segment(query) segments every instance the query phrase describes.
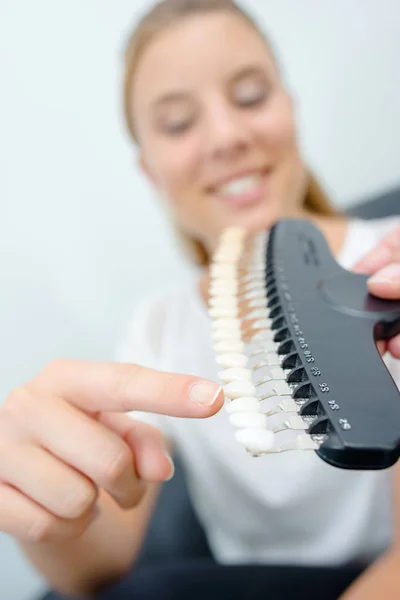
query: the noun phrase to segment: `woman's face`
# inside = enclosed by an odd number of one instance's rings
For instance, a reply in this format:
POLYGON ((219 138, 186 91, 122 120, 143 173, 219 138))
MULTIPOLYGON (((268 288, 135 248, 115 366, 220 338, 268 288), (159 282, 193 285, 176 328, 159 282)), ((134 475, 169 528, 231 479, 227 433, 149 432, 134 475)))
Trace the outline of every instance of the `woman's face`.
POLYGON ((306 174, 298 152, 292 102, 282 85, 273 59, 264 41, 244 20, 235 15, 221 12, 185 18, 156 37, 144 52, 135 75, 132 108, 141 150, 141 165, 167 202, 184 231, 201 241, 212 251, 220 231, 228 225, 240 224, 256 231, 270 227, 278 218, 299 214, 306 183, 306 174))

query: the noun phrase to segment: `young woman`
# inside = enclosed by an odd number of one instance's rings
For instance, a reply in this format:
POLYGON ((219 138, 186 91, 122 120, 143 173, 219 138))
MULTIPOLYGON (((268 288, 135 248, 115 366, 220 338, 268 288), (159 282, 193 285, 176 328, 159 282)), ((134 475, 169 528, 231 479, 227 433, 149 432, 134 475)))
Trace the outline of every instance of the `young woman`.
MULTIPOLYGON (((170 476, 171 468, 160 433, 138 419, 156 426, 183 457, 193 500, 217 561, 226 564, 368 565, 381 556, 349 590, 346 600, 399 597, 398 569, 400 533, 394 516, 400 515, 400 496, 394 492, 398 467, 382 472, 346 472, 330 467, 312 453, 289 453, 254 461, 235 442, 225 415, 218 412, 222 402, 215 362, 211 346, 207 307, 207 266, 220 231, 228 225, 241 224, 253 231, 266 230, 284 216, 309 218, 320 228, 341 264, 350 269, 384 237, 385 242, 357 268, 371 273, 395 260, 396 219, 368 222, 348 221, 334 211, 301 157, 297 143, 293 101, 285 88, 269 44, 257 26, 235 3, 228 0, 167 0, 153 8, 140 22, 128 43, 125 78, 125 109, 128 126, 140 152, 140 166, 166 201, 177 229, 200 268, 200 278, 144 303, 134 314, 118 357, 123 361, 166 371, 167 375, 136 367, 57 362, 44 370, 35 380, 13 393, 0 410, 0 439, 5 450, 0 455, 0 528, 15 535, 32 561, 55 588, 70 594, 90 593, 100 585, 122 576, 134 561, 160 482, 170 476), (135 422, 115 413, 120 411, 134 411, 135 422), (99 506, 101 512, 93 521, 93 506, 99 506)), ((399 340, 393 340, 387 349, 393 354, 386 362, 399 383, 400 371, 394 356, 400 356, 399 340)), ((394 283, 370 283, 377 294, 399 297, 394 283)))

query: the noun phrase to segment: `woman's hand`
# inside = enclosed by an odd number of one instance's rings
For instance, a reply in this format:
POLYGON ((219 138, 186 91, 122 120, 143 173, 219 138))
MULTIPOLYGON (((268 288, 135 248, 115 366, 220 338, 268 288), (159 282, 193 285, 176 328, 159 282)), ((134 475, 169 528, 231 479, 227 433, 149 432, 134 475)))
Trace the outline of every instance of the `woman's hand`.
POLYGON ((105 489, 122 508, 131 508, 139 503, 144 493, 147 482, 164 481, 172 475, 173 467, 162 436, 155 428, 118 413, 140 410, 184 417, 206 418, 217 412, 223 403, 223 395, 219 385, 193 377, 160 372, 135 365, 84 362, 78 361, 59 361, 49 365, 30 382, 12 392, 0 407, 0 530, 12 534, 20 540, 29 542, 60 541, 81 536, 96 515, 96 501, 100 489, 105 489))
MULTIPOLYGON (((371 275, 368 281, 368 287, 371 293, 382 298, 400 300, 400 226, 399 226, 383 238, 383 239, 377 246, 355 265, 354 270, 357 272, 371 275)), ((395 357, 400 359, 400 335, 399 335, 387 342, 380 342, 380 351, 383 353, 388 351, 395 357)))

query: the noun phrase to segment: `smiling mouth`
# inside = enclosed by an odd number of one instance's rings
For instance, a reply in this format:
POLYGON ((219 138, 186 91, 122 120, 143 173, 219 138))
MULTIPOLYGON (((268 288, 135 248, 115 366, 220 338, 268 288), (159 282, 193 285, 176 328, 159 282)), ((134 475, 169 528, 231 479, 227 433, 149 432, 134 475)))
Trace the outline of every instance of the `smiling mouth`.
POLYGON ((218 186, 215 186, 212 190, 213 195, 219 200, 226 204, 237 207, 247 206, 258 203, 264 198, 269 176, 269 172, 265 169, 263 172, 259 172, 250 173, 244 176, 234 178, 218 186))

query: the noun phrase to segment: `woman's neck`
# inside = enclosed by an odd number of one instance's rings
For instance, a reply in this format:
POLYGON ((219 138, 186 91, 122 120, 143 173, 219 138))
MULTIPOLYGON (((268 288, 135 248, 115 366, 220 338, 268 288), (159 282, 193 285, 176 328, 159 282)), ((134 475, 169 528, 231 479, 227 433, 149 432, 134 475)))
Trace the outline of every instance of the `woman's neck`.
MULTIPOLYGON (((308 219, 316 225, 322 232, 331 250, 332 254, 336 257, 338 256, 346 239, 348 228, 348 222, 346 218, 340 215, 332 217, 333 216, 325 216, 317 215, 309 212, 304 214, 303 217, 308 219)), ((208 303, 209 274, 206 268, 199 284, 200 294, 204 301, 208 303)))

